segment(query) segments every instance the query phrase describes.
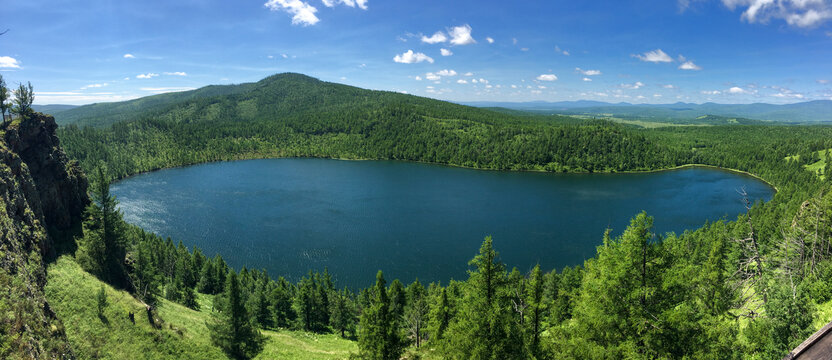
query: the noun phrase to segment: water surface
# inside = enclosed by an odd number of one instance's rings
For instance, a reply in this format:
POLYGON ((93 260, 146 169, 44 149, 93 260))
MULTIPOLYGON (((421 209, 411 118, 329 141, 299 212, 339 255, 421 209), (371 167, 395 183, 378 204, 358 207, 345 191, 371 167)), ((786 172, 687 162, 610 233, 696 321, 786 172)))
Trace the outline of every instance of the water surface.
POLYGON ((539 262, 545 270, 580 264, 593 255, 606 227, 620 234, 633 216, 644 209, 655 218, 655 231, 661 233, 699 228, 706 220, 732 219, 745 210, 737 191, 744 187, 752 199, 769 200, 774 191, 763 182, 748 176, 710 168, 689 168, 664 172, 629 174, 562 174, 484 171, 393 161, 345 161, 318 159, 271 159, 212 163, 136 175, 111 186, 127 221, 160 235, 198 247, 208 256, 220 253, 230 266, 266 269, 272 276, 282 275, 294 281, 311 269, 329 268, 340 286, 370 286, 378 269, 383 269, 389 279, 437 281, 466 278, 467 263, 476 253, 484 237, 491 234, 504 262, 525 272, 539 262))

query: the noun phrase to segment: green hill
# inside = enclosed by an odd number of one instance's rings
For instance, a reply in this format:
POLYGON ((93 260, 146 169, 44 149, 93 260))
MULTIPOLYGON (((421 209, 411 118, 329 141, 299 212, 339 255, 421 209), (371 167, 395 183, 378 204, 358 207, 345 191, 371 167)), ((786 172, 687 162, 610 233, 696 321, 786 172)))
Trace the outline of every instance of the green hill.
MULTIPOLYGON (((68 339, 76 356, 83 359, 227 359, 226 355, 211 343, 205 323, 210 318, 213 296, 200 294, 199 300, 202 310, 197 311, 166 300, 161 300, 158 309, 158 317, 161 321, 161 329, 155 329, 148 320, 144 305, 127 292, 115 289, 82 270, 71 257, 63 257, 49 267, 45 293, 51 307, 63 322, 68 339), (100 318, 97 309, 96 294, 103 285, 109 305, 100 318), (128 313, 134 313, 135 324, 129 320, 128 313)), ((356 343, 333 334, 318 334, 285 330, 262 330, 267 339, 264 350, 256 359, 345 359, 352 353, 357 353, 356 343)))
POLYGON ((113 177, 121 177, 143 171, 202 162, 248 158, 305 156, 356 159, 390 159, 427 162, 488 169, 567 171, 607 171, 642 170, 679 165, 680 159, 642 136, 610 122, 592 120, 578 121, 573 118, 508 114, 398 93, 366 90, 349 86, 324 82, 300 74, 278 74, 255 83, 226 87, 210 87, 190 92, 157 96, 120 103, 81 107, 61 114, 64 123, 72 119, 73 124, 61 129, 59 136, 67 152, 89 170, 100 161, 107 161, 113 177))

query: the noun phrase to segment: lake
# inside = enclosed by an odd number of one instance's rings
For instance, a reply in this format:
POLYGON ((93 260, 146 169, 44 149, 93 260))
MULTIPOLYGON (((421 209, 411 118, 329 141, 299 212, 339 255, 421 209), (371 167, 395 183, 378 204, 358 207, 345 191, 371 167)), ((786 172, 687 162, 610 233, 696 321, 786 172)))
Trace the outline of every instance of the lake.
POLYGON ((395 161, 346 161, 302 158, 254 160, 212 163, 140 174, 111 185, 111 191, 117 198, 126 221, 158 234, 199 248, 209 257, 219 252, 231 267, 266 269, 271 276, 297 280, 310 269, 323 270, 327 266, 339 286, 370 286, 380 268, 388 279, 398 278, 407 284, 417 278, 425 282, 467 278, 467 263, 477 252, 484 237, 492 234, 495 247, 509 269, 515 266, 525 272, 539 262, 544 270, 576 265, 593 256, 606 228, 619 235, 634 215, 643 210, 655 217, 655 231, 660 234, 698 228, 709 220, 732 219, 745 210, 738 190, 744 188, 753 200, 769 200, 775 191, 761 180, 737 173, 701 167, 649 173, 605 174, 564 174, 486 171, 395 161))

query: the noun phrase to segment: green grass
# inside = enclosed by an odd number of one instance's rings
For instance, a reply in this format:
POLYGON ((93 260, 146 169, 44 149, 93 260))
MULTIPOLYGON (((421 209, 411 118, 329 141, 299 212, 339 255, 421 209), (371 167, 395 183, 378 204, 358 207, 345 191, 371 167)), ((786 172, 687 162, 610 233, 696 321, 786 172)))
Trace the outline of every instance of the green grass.
POLYGON ((605 120, 623 124, 634 125, 642 128, 649 129, 668 127, 680 127, 703 126, 713 126, 709 124, 686 124, 667 122, 648 121, 644 120, 626 119, 615 117, 610 114, 601 114, 604 116, 573 115, 567 115, 569 116, 585 120, 590 119, 594 119, 605 120))
MULTIPOLYGON (((821 180, 825 179, 825 174, 823 173, 826 166, 825 157, 826 153, 827 154, 832 157, 832 149, 827 149, 814 152, 818 155, 820 160, 814 163, 805 165, 804 166, 805 169, 814 173, 821 178, 821 180)), ((799 155, 792 156, 786 157, 786 160, 799 160, 799 155)))
MULTIPOLYGON (((209 319, 213 297, 199 293, 200 312, 163 300, 157 311, 164 324, 160 330, 154 329, 149 323, 143 305, 127 293, 105 285, 109 305, 104 312, 104 317, 99 319, 96 302, 96 294, 103 283, 80 268, 71 257, 65 255, 49 266, 47 285, 45 291, 49 304, 63 322, 69 340, 78 358, 127 359, 227 359, 220 349, 211 344, 205 321, 209 319), (128 320, 128 311, 135 314, 135 325, 128 320)), ((286 330, 262 331, 267 339, 264 350, 256 359, 307 359, 311 360, 344 359, 357 352, 357 344, 353 341, 343 339, 335 334, 315 334, 286 330)))

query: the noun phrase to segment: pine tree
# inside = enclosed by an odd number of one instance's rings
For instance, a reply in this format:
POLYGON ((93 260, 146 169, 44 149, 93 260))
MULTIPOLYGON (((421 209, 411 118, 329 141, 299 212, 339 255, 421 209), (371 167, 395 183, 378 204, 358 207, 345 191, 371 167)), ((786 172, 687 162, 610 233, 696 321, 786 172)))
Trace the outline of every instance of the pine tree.
POLYGON ((333 329, 340 332, 341 337, 345 337, 345 331, 354 331, 355 321, 355 314, 350 295, 346 288, 342 292, 338 293, 338 292, 333 293, 331 299, 331 325, 333 329))
POLYGON ((6 119, 5 117, 7 112, 10 108, 11 104, 9 103, 10 97, 10 92, 5 81, 0 74, 0 120, 2 120, 2 125, 6 126, 6 119))
POLYGON ((451 324, 444 342, 445 351, 453 358, 478 359, 517 359, 526 357, 524 341, 521 331, 517 324, 512 306, 506 288, 507 278, 504 264, 499 261, 497 252, 493 249, 491 236, 485 238, 478 255, 468 263, 474 268, 469 271, 469 278, 458 315, 459 320, 451 324))
POLYGON ((361 357, 368 360, 397 360, 404 350, 404 343, 399 331, 399 324, 398 320, 391 311, 391 305, 388 297, 385 280, 380 270, 377 275, 377 281, 373 291, 371 304, 364 311, 361 316, 358 338, 359 350, 361 357))
POLYGON ((526 301, 528 305, 528 309, 526 315, 528 317, 527 328, 530 335, 529 347, 532 354, 536 357, 540 357, 540 335, 542 331, 542 322, 546 308, 543 294, 544 290, 544 277, 540 269, 540 265, 538 263, 532 270, 528 285, 526 288, 526 301))
POLYGON ((250 359, 257 355, 263 348, 264 338, 251 320, 243 300, 241 286, 236 272, 230 272, 227 278, 223 295, 224 299, 217 312, 213 313, 212 321, 206 323, 213 344, 221 348, 229 356, 236 359, 250 359))
POLYGON ((115 197, 110 195, 106 166, 102 164, 93 171, 91 193, 92 203, 85 209, 86 219, 83 224, 84 236, 80 239, 76 254, 79 263, 85 270, 114 285, 123 286, 127 279, 124 269, 124 261, 126 254, 123 221, 120 212, 116 209, 117 203, 115 197))
POLYGON ((429 333, 431 342, 437 342, 442 340, 446 330, 450 324, 451 318, 451 306, 448 297, 446 288, 442 288, 437 298, 431 307, 429 315, 429 333))
POLYGON ((14 91, 15 98, 14 102, 16 106, 15 111, 22 117, 29 116, 32 112, 32 106, 34 99, 34 93, 33 88, 30 81, 27 86, 20 84, 17 90, 14 91))

